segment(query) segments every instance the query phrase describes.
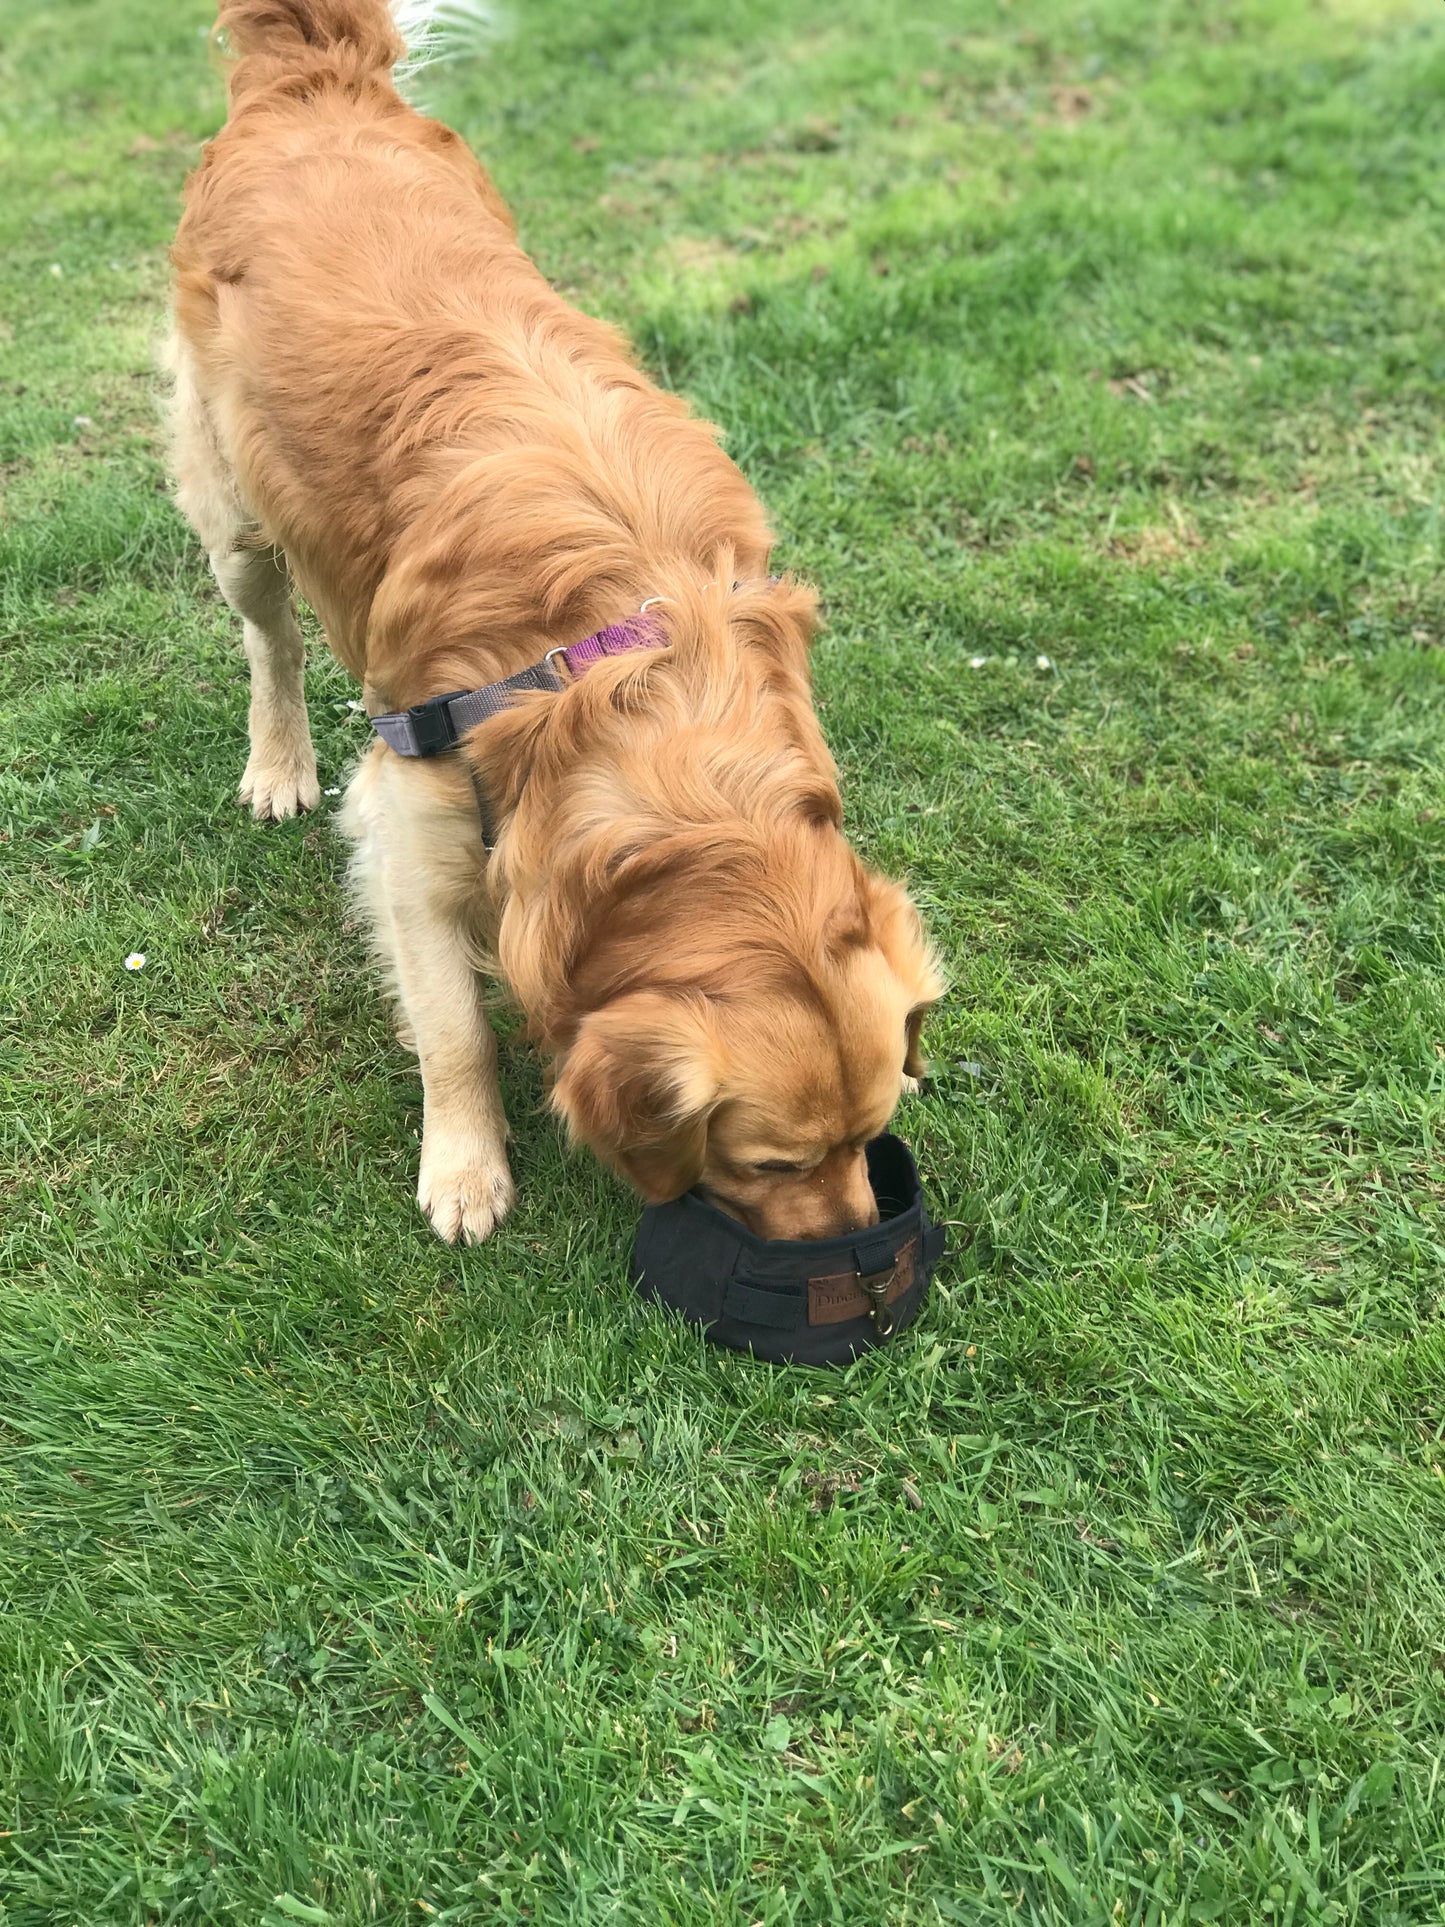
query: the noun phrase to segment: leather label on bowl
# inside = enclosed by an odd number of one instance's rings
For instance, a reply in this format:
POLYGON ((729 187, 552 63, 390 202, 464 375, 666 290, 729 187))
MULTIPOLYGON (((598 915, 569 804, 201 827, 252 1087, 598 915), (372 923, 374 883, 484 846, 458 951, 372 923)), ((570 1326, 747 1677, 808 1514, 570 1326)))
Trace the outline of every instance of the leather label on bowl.
MULTIPOLYGON (((808 1279, 808 1322, 810 1326, 847 1322, 868 1316, 872 1308, 870 1296, 863 1288, 859 1273, 857 1270, 808 1279)), ((917 1247, 917 1239, 911 1239, 898 1252, 884 1300, 889 1306, 907 1292, 914 1282, 917 1247)))

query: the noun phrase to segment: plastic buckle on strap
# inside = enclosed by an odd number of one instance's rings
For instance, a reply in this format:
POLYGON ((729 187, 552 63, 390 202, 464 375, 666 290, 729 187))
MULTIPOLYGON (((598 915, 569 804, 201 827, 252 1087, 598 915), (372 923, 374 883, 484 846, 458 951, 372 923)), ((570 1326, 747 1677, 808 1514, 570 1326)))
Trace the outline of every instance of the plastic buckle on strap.
POLYGON ((465 691, 454 691, 408 708, 406 714, 411 724, 417 755, 423 757, 440 753, 455 746, 457 736, 448 705, 465 691))

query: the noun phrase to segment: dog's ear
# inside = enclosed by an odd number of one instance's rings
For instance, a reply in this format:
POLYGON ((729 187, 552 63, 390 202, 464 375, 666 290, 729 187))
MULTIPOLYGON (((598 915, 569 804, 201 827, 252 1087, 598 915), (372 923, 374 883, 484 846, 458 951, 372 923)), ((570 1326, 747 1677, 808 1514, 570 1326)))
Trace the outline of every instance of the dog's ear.
POLYGON ((931 1004, 920 1004, 907 1014, 905 1030, 905 1051, 903 1067, 905 1076, 915 1080, 922 1079, 928 1068, 928 1061, 922 1050, 922 1032, 931 1004))
POLYGON ((813 590, 793 576, 787 575, 768 580, 736 584, 729 600, 729 622, 738 637, 804 678, 806 683, 810 653, 822 625, 818 600, 813 590))
POLYGON ((648 1202, 660 1203, 682 1195, 700 1176, 705 1152, 708 1121, 721 1093, 723 1062, 722 1044, 705 1001, 642 991, 623 996, 588 1014, 563 1060, 552 1091, 552 1103, 566 1121, 570 1135, 631 1182, 648 1202))
POLYGON ((928 1064, 922 1048, 922 1030, 929 1011, 944 993, 945 985, 936 957, 925 936, 917 910, 903 890, 890 880, 869 874, 864 888, 870 935, 883 952, 909 1000, 905 1022, 903 1073, 915 1081, 925 1074, 928 1064))

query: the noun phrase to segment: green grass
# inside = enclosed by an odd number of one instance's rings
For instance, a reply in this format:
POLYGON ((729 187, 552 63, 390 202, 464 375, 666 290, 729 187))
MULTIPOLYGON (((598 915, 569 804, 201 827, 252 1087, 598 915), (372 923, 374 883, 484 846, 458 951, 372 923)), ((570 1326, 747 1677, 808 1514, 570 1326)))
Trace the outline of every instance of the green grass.
MULTIPOLYGON (((859 846, 914 884, 952 978, 931 1038, 938 1073, 901 1121, 957 1242, 922 1325, 884 1358, 826 1376, 713 1354, 628 1296, 629 1198, 557 1139, 528 1050, 503 1042, 522 1203, 484 1250, 442 1249, 413 1206, 421 1093, 368 974, 329 820, 261 830, 235 809, 247 697, 237 635, 163 486, 151 360, 180 181, 221 110, 200 0, 0 0, 0 915, 0 1919, 9 1927, 211 1922, 902 1923, 1438 1922, 1445 1917, 1445 681, 1441 450, 1445 18, 1432 0, 935 0, 516 2, 510 35, 432 80, 433 99, 487 157, 548 274, 632 330, 649 365, 718 420, 830 611, 817 685, 859 846)), ((325 785, 340 784, 365 735, 343 675, 318 651, 309 680, 325 785)))

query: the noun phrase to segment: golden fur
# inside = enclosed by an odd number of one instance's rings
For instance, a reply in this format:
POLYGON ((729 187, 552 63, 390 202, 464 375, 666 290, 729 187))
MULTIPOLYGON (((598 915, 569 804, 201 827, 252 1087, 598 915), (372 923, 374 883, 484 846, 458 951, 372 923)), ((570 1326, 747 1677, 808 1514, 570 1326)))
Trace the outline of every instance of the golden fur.
POLYGON ((512 1199, 495 1057, 477 973, 500 971, 553 1063, 552 1101, 578 1139, 656 1200, 698 1183, 767 1236, 823 1236, 873 1219, 861 1147, 891 1116, 938 981, 915 914, 901 890, 866 870, 843 839, 835 772, 811 705, 808 660, 816 603, 796 581, 768 582, 769 533, 759 502, 707 427, 638 371, 618 333, 567 305, 525 255, 492 183, 458 138, 399 99, 389 73, 402 48, 381 0, 222 0, 218 23, 232 53, 229 120, 191 179, 175 248, 174 455, 179 497, 242 624, 252 672, 251 753, 241 791, 259 817, 285 817, 319 799, 288 575, 297 581, 374 713, 498 679, 660 597, 670 647, 606 660, 561 695, 535 694, 472 733, 459 756, 411 763, 374 743, 352 782, 346 807, 357 886, 422 1069, 426 1100, 419 1198, 442 1236, 484 1237, 512 1199), (474 778, 500 826, 490 858, 481 841, 474 778))

